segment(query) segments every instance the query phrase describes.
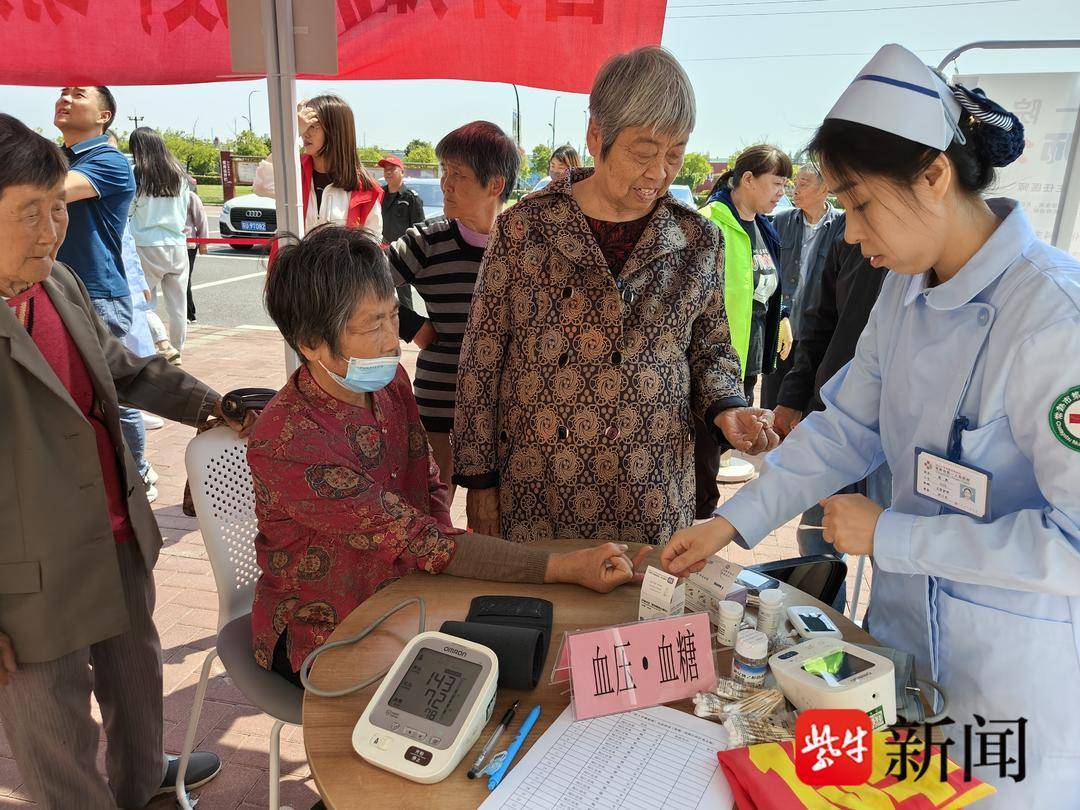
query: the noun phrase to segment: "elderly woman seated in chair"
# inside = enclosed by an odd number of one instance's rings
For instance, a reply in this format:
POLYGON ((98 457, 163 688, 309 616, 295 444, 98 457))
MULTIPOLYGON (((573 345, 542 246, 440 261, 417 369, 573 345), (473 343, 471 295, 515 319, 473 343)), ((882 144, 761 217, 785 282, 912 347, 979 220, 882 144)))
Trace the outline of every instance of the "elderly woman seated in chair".
POLYGON ((637 577, 625 546, 609 543, 576 552, 553 554, 455 528, 406 372, 399 364, 398 303, 386 260, 378 244, 360 230, 324 226, 278 252, 268 272, 265 294, 267 310, 289 345, 300 355, 303 363, 264 410, 249 441, 248 458, 253 477, 260 534, 256 542, 261 573, 252 612, 254 653, 260 664, 299 684, 298 672, 306 655, 327 640, 338 623, 385 583, 417 570, 500 581, 577 583, 604 593, 637 577))

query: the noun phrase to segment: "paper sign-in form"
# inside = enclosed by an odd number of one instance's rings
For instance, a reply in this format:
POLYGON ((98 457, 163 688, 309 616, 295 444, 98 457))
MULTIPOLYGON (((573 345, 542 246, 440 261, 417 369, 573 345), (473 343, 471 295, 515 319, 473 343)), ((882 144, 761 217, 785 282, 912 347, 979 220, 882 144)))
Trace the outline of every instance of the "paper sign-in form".
POLYGON ((717 682, 712 652, 709 621, 707 614, 697 613, 678 617, 641 622, 569 635, 567 642, 575 715, 578 720, 677 701, 714 688, 717 682))

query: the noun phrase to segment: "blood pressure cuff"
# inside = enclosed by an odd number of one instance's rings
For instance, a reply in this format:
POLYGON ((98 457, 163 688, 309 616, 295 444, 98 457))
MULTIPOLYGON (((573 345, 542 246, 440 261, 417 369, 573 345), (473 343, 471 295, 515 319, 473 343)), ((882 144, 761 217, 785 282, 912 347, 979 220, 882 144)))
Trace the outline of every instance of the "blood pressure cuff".
POLYGON ((475 622, 445 621, 440 628, 441 632, 486 646, 494 652, 498 660, 499 670, 498 685, 512 689, 531 690, 537 686, 542 672, 546 654, 546 644, 544 635, 539 629, 475 622))
POLYGON ((488 646, 495 652, 499 661, 499 684, 508 688, 533 689, 539 682, 548 650, 553 620, 553 604, 549 601, 532 597, 490 595, 474 597, 465 622, 445 622, 441 631, 488 646))

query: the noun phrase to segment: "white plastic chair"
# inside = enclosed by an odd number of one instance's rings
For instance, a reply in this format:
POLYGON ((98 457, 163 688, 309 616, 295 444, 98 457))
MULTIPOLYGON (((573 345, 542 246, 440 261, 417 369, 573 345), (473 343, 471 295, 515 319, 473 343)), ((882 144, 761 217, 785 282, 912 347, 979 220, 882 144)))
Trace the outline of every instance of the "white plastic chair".
POLYGON ((275 719, 270 739, 269 809, 279 809, 280 751, 280 733, 284 724, 300 725, 303 691, 280 676, 259 666, 252 652, 251 610, 256 583, 261 573, 257 565, 254 542, 257 532, 253 484, 246 458, 246 442, 225 426, 202 433, 189 443, 185 457, 186 470, 199 525, 215 578, 219 601, 217 642, 203 663, 177 776, 176 794, 179 807, 191 810, 184 781, 213 661, 219 657, 232 681, 260 709, 275 719))

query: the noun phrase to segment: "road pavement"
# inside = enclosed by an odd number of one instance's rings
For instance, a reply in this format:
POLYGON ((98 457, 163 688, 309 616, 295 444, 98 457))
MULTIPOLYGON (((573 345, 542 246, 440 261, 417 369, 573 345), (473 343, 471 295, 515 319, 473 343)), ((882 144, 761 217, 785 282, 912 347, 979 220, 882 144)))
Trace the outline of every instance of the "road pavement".
MULTIPOLYGON (((255 330, 274 330, 273 324, 263 309, 262 299, 265 277, 267 255, 259 246, 242 252, 226 245, 209 245, 207 254, 197 256, 192 278, 192 296, 195 302, 198 323, 209 326, 255 330)), ((222 207, 206 205, 211 237, 219 237, 218 217, 222 207)), ((159 294, 158 313, 166 320, 164 307, 159 294)), ((422 303, 419 308, 423 314, 422 303)))

